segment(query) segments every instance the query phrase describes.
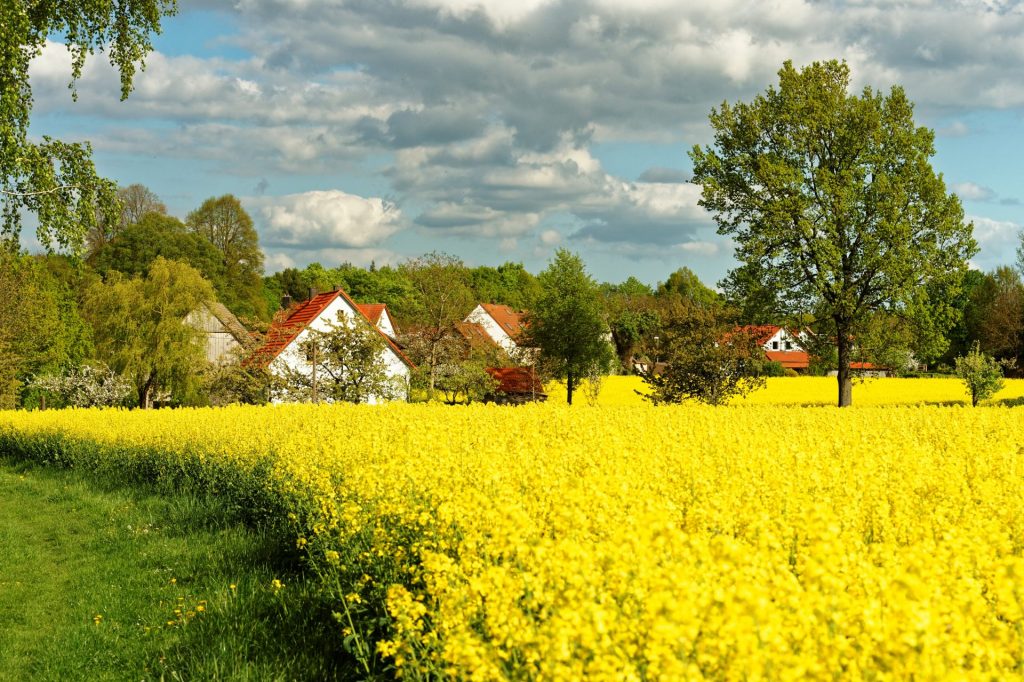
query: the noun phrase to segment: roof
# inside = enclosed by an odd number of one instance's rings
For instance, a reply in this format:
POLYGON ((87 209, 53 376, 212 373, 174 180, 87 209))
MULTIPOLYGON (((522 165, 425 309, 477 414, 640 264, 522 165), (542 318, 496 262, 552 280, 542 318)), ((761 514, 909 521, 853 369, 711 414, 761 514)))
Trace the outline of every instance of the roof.
POLYGON ((255 344, 253 339, 248 332, 233 313, 229 309, 219 302, 215 301, 208 301, 203 304, 210 312, 231 334, 242 346, 248 349, 252 349, 255 344))
POLYGON ((780 331, 781 327, 777 325, 746 325, 737 327, 733 333, 741 333, 746 334, 754 338, 758 345, 764 345, 774 336, 780 331))
POLYGON ((483 303, 479 305, 495 320, 505 333, 514 338, 518 336, 522 331, 524 327, 523 314, 516 311, 506 305, 483 303))
POLYGON ((469 342, 470 346, 475 348, 486 347, 497 347, 496 342, 491 338, 480 324, 471 322, 457 322, 455 325, 456 330, 469 342))
POLYGON ((518 367, 496 368, 490 367, 485 369, 489 375, 499 383, 496 391, 508 394, 534 394, 538 396, 546 395, 541 381, 531 367, 518 367))
POLYGON ((805 369, 809 367, 809 358, 808 353, 800 351, 765 351, 765 355, 769 361, 778 362, 785 368, 792 369, 805 369))
POLYGON ((318 294, 294 307, 285 319, 273 323, 268 331, 264 343, 254 354, 258 362, 265 365, 273 361, 310 324, 321 315, 336 298, 342 297, 352 309, 359 312, 370 325, 385 341, 390 349, 409 367, 415 367, 391 338, 382 332, 358 305, 340 288, 334 291, 318 294))
POLYGON ((357 307, 370 322, 376 326, 379 322, 382 314, 386 309, 386 304, 356 304, 357 307))

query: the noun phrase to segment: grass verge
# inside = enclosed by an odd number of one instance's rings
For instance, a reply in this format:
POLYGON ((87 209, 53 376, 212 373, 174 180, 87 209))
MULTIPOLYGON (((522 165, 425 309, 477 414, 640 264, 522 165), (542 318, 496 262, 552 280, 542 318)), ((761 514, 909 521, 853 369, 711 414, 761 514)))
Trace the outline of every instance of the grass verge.
POLYGON ((303 575, 298 555, 285 550, 281 537, 267 529, 248 527, 217 499, 181 492, 170 495, 106 485, 75 471, 55 470, 0 458, 0 680, 181 680, 194 679, 259 680, 323 680, 352 678, 352 662, 338 653, 339 629, 317 579, 303 575))

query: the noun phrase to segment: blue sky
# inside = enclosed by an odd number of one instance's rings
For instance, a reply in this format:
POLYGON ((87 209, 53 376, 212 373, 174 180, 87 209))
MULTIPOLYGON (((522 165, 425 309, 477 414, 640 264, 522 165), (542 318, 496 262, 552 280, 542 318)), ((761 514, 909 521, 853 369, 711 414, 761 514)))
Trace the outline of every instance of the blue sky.
POLYGON ((1021 178, 1024 51, 1024 12, 1016 1, 962 0, 948 2, 728 0, 685 7, 668 0, 517 0, 319 0, 181 0, 179 15, 168 18, 130 99, 118 102, 116 79, 100 54, 89 61, 75 104, 67 94, 67 53, 55 43, 33 64, 34 133, 92 141, 99 171, 122 184, 143 183, 182 218, 207 197, 230 192, 240 197, 258 225, 269 271, 312 262, 394 263, 434 249, 456 254, 472 265, 517 260, 537 272, 561 245, 580 253, 600 280, 621 281, 631 274, 653 284, 686 265, 712 285, 733 265, 730 247, 697 204, 686 149, 709 141, 708 111, 723 100, 749 99, 772 83, 783 60, 847 59, 857 87, 903 85, 916 105, 916 121, 937 131, 935 166, 962 198, 982 249, 974 264, 984 270, 1012 263, 1024 212, 1021 178))

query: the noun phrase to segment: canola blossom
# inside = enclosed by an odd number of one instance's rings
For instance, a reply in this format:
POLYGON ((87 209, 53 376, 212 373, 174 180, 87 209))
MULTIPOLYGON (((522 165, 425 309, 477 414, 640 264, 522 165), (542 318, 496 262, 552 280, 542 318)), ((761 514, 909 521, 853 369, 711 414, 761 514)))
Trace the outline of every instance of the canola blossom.
POLYGON ((131 477, 202 486, 282 517, 327 584, 336 585, 338 639, 370 666, 403 679, 878 679, 989 679, 1019 676, 1024 664, 1024 421, 1016 408, 937 406, 803 408, 745 403, 729 407, 573 406, 550 404, 520 407, 415 405, 242 407, 146 412, 87 410, 0 414, 0 449, 11 454, 131 477))
MULTIPOLYGON (((855 380, 853 391, 854 407, 889 405, 970 405, 970 397, 962 380, 955 378, 928 378, 914 379, 892 378, 866 378, 855 380)), ((733 400, 734 405, 766 405, 831 406, 836 404, 838 391, 836 377, 794 377, 790 378, 768 378, 766 387, 733 400)), ((640 405, 646 403, 642 396, 648 392, 641 378, 634 376, 613 376, 602 379, 596 401, 585 388, 575 395, 581 403, 615 406, 640 405)), ((1024 403, 1024 379, 1009 379, 1002 390, 985 403, 991 405, 1015 405, 1024 403)), ((553 382, 545 388, 552 402, 565 402, 566 389, 563 383, 553 382)))

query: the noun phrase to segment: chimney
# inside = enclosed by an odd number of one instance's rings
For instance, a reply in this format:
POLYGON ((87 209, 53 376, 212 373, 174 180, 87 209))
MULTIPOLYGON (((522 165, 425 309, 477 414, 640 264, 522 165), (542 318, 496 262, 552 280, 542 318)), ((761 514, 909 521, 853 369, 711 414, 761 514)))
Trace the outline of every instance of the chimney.
POLYGON ((281 299, 281 310, 287 310, 291 307, 292 303, 292 297, 288 294, 284 294, 281 299))
POLYGON ((334 284, 332 288, 332 292, 337 292, 341 290, 341 286, 337 284, 334 284))
POLYGON ((315 287, 310 287, 308 293, 308 299, 311 299, 310 300, 315 297, 318 293, 317 288, 315 287))

